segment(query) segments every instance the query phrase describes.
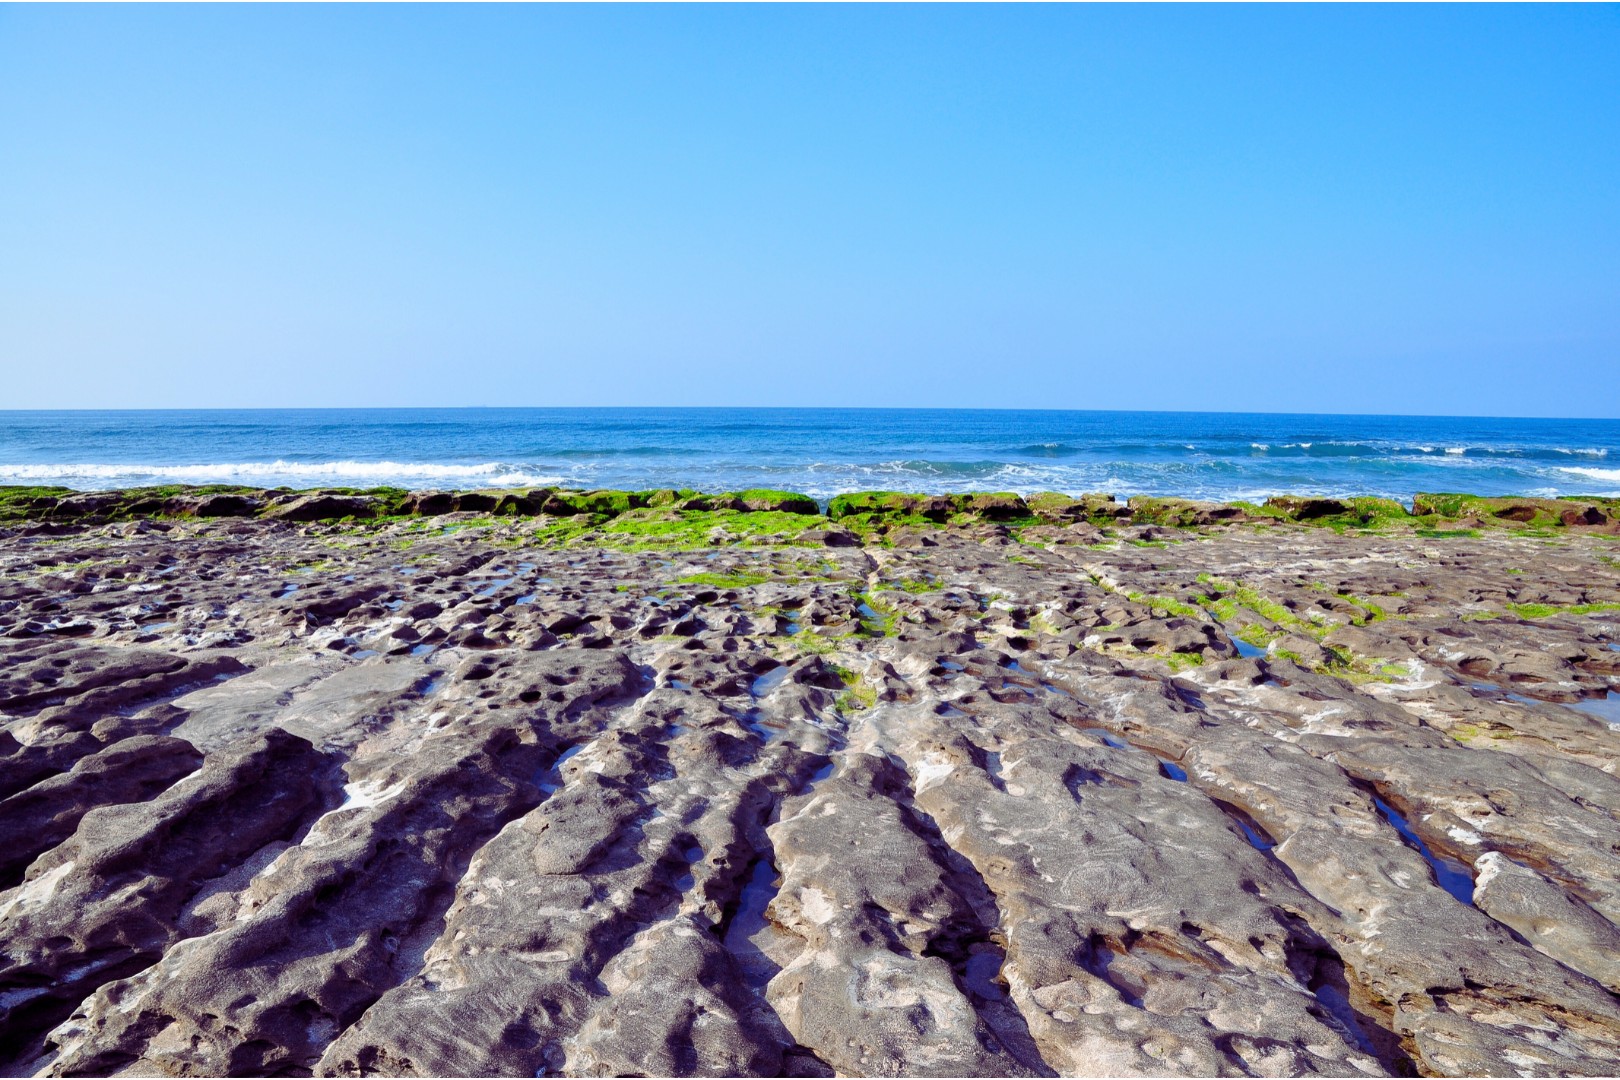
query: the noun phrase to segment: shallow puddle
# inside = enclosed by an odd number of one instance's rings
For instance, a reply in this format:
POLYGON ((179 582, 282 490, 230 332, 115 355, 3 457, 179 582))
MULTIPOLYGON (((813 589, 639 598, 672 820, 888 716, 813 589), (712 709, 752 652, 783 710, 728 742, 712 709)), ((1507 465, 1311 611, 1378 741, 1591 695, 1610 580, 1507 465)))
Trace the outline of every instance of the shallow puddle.
POLYGON ((1609 691, 1604 697, 1584 699, 1573 703, 1568 703, 1566 707, 1591 715, 1606 723, 1613 729, 1620 730, 1620 693, 1609 691))
POLYGON ((583 743, 567 748, 551 766, 538 772, 534 780, 535 786, 549 797, 562 787, 561 772, 563 765, 581 752, 586 747, 583 743))
POLYGON ((1001 756, 1000 751, 986 751, 985 756, 985 771, 991 777, 998 787, 1003 787, 1003 774, 1001 756))
POLYGON ((1361 1018, 1342 989, 1335 985, 1325 984, 1312 989, 1315 997, 1327 1011, 1337 1028, 1345 1035, 1364 1053, 1373 1054, 1375 1050, 1363 1027, 1361 1018))
POLYGON ((787 724, 777 720, 767 719, 759 709, 750 709, 740 718, 745 727, 767 742, 781 735, 787 728, 787 724))
POLYGON ((1004 958, 999 948, 992 947, 984 951, 976 952, 967 959, 963 975, 963 982, 969 992, 984 1000, 997 1001, 1005 1000, 1006 994, 995 980, 1000 973, 1004 958))
POLYGON ((1264 658, 1267 654, 1265 649, 1254 645, 1240 638, 1234 637, 1232 641, 1239 656, 1247 658, 1264 658))
POLYGON ((765 953, 771 938, 779 934, 765 917, 766 908, 778 893, 776 868, 763 858, 755 866, 749 880, 742 888, 738 910, 727 928, 722 942, 737 960, 745 983, 756 991, 762 991, 781 968, 765 953))
POLYGON ((1240 829, 1251 846, 1261 851, 1268 851, 1275 847, 1275 843, 1266 838, 1252 826, 1242 819, 1235 819, 1240 829))
POLYGON ((1239 827, 1249 845, 1262 852, 1268 852, 1276 846, 1276 842, 1255 822, 1242 810, 1230 804, 1216 800, 1216 805, 1239 827))
POLYGON ((750 686, 750 695, 756 698, 761 698, 767 696, 779 686, 786 678, 790 670, 787 665, 780 665, 760 675, 753 680, 750 686))
POLYGON ((1105 729, 1092 727, 1078 729, 1083 733, 1098 738, 1110 747, 1118 749, 1130 748, 1130 744, 1115 734, 1105 729))
POLYGON ((1183 767, 1164 758, 1158 758, 1161 772, 1174 781, 1187 783, 1188 775, 1183 767))
POLYGON ((1474 882, 1469 868, 1463 864, 1454 860, 1437 856, 1415 832, 1406 819, 1380 798, 1375 797, 1374 802, 1379 811, 1410 845, 1415 847, 1431 867, 1440 886, 1460 902, 1471 905, 1473 901, 1474 882))

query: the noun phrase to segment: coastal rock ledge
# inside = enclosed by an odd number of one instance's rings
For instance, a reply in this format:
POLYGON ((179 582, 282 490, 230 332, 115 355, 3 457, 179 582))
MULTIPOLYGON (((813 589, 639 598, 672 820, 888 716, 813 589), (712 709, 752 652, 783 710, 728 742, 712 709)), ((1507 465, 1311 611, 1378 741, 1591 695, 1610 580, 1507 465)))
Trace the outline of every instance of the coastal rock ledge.
POLYGON ((3 1075, 995 1075, 1615 1075, 1620 1062, 1620 544, 1613 504, 1429 496, 1409 511, 1383 500, 1278 500, 1268 505, 871 493, 823 508, 759 493, 529 493, 521 506, 498 493, 203 492, 16 495, 0 525, 0 1066, 3 1075))

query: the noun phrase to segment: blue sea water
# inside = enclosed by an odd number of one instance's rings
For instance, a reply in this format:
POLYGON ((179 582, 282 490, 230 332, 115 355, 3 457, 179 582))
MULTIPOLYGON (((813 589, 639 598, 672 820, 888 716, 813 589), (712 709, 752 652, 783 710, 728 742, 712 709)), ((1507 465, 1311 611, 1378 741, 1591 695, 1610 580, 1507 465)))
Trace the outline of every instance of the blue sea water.
POLYGON ((1481 494, 1620 494, 1620 421, 1369 416, 1050 411, 848 409, 513 409, 262 410, 0 412, 0 484, 54 484, 87 490, 166 483, 234 483, 263 486, 380 485, 432 488, 537 485, 628 488, 685 487, 713 491, 766 487, 796 490, 821 498, 853 489, 932 491, 993 490, 1164 494, 1228 500, 1291 493, 1383 495, 1407 500, 1417 491, 1460 491, 1481 494))

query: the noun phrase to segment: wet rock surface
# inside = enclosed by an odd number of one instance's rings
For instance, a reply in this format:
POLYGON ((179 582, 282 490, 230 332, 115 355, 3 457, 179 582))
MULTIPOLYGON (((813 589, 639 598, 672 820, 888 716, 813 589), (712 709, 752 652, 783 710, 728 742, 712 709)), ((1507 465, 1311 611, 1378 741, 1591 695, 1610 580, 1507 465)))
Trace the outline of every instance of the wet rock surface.
POLYGON ((477 519, 446 496, 411 520, 300 521, 332 510, 285 498, 273 518, 242 521, 223 503, 190 520, 4 526, 0 548, 0 1064, 11 1075, 1447 1075, 1603 1075, 1620 1070, 1620 713, 1620 546, 1609 533, 1380 534, 1185 515, 1186 525, 1103 525, 1054 503, 1036 524, 1010 528, 988 502, 972 524, 940 527, 930 504, 881 536, 825 527, 740 539, 719 528, 695 544, 560 536, 533 521, 477 519))

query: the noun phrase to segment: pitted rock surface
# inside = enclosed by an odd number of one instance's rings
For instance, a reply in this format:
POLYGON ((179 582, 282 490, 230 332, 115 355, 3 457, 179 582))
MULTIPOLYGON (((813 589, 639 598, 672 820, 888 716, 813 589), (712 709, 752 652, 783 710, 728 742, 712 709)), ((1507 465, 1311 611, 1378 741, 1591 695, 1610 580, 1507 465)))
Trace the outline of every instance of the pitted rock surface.
POLYGON ((1358 534, 1267 523, 1188 528, 1062 524, 895 529, 883 541, 819 529, 791 545, 717 536, 699 551, 543 542, 532 524, 471 518, 446 499, 430 520, 308 524, 318 507, 292 500, 270 519, 6 527, 0 545, 0 1063, 10 1075, 1600 1075, 1620 1072, 1620 547, 1611 536, 1358 534))

